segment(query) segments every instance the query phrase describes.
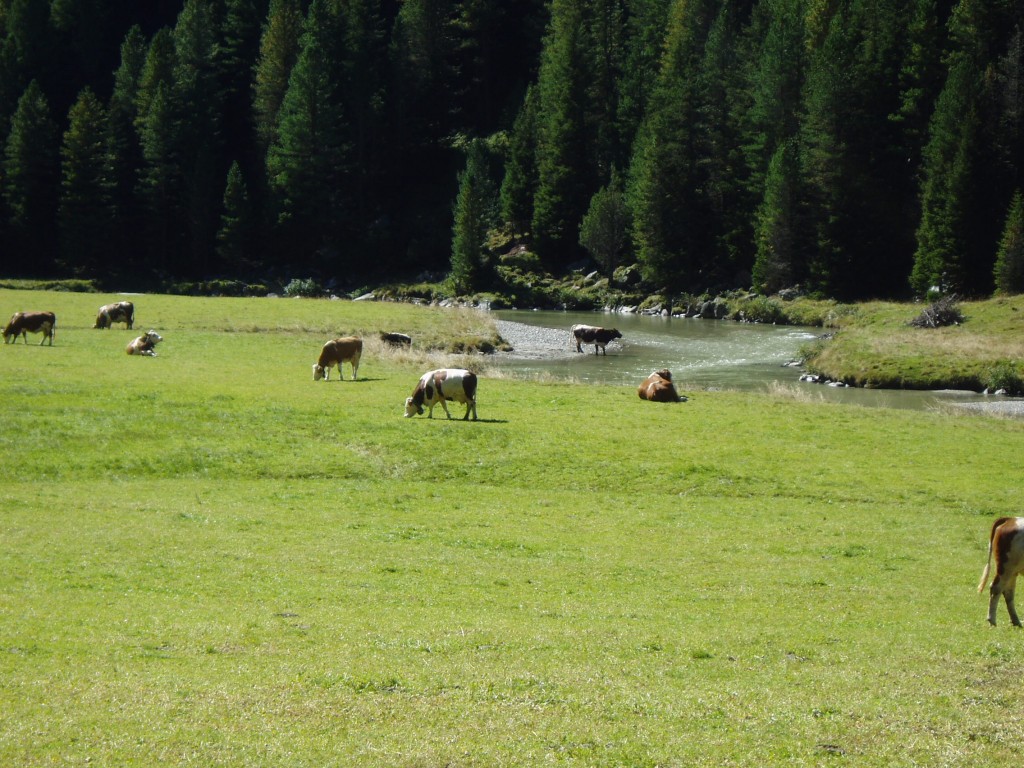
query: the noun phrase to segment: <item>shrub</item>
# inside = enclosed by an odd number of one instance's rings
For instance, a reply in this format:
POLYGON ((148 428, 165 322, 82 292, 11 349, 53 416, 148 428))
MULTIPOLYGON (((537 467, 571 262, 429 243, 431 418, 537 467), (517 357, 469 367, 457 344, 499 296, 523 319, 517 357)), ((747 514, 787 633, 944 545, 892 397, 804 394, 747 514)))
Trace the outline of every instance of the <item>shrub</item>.
POLYGON ((777 300, 764 296, 758 296, 743 300, 738 305, 734 314, 737 319, 747 322, 777 324, 788 324, 790 321, 782 306, 777 300))
POLYGON ((997 361, 985 372, 985 383, 987 388, 993 391, 1002 390, 1011 395, 1024 394, 1024 381, 1019 374, 1018 367, 1013 361, 997 361))
POLYGON ((298 279, 291 280, 283 289, 284 295, 288 297, 319 297, 324 295, 324 289, 314 278, 298 279))

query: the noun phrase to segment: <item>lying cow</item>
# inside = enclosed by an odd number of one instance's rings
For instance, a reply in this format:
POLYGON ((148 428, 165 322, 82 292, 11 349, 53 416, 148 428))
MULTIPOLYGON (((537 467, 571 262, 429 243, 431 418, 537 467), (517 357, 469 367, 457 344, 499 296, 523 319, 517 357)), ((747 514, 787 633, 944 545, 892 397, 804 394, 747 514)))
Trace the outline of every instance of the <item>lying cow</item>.
POLYGON ((571 331, 572 336, 571 341, 575 342, 577 352, 583 353, 581 343, 593 343, 595 347, 595 356, 600 349, 606 356, 606 345, 614 339, 622 338, 622 334, 616 329, 607 329, 588 325, 578 324, 572 326, 571 331))
POLYGON ((127 355, 135 355, 156 356, 155 348, 156 344, 162 341, 162 337, 152 329, 129 343, 126 348, 127 355))
POLYGON ((417 414, 422 415, 425 405, 428 409, 428 418, 432 418, 432 409, 439 402, 450 420, 451 416, 446 403, 447 399, 466 404, 466 412, 462 420, 467 420, 471 411, 473 415, 473 420, 477 420, 476 402, 477 376, 468 370, 460 369, 440 369, 426 372, 418 382, 411 396, 405 402, 405 417, 411 417, 417 414))
POLYGON ((638 388, 638 396, 644 400, 656 402, 681 402, 686 400, 677 393, 671 379, 671 371, 664 369, 650 374, 638 388))
POLYGON ((991 529, 988 556, 978 587, 979 593, 984 589, 989 575, 991 562, 994 554, 996 565, 996 573, 991 585, 988 618, 989 624, 996 625, 996 614, 1000 594, 1004 599, 1013 626, 1021 627, 1021 623, 1016 613, 1014 599, 1015 580, 1020 572, 1024 571, 1024 517, 1003 517, 995 520, 991 529))
POLYGON ((104 305, 99 308, 94 327, 98 329, 109 328, 115 323, 124 322, 126 329, 132 329, 134 320, 134 306, 132 302, 128 301, 123 301, 112 304, 104 305))
POLYGON ((349 336, 330 340, 323 345, 318 362, 313 365, 313 377, 315 382, 321 379, 328 380, 331 367, 337 366, 339 378, 344 381, 343 368, 343 362, 349 362, 352 367, 352 379, 356 380, 363 344, 361 338, 349 336))
POLYGON ((383 342, 389 346, 402 347, 407 347, 411 346, 412 340, 410 336, 406 334, 394 332, 381 332, 380 337, 383 342))
POLYGON ((55 333, 55 325, 56 321, 55 314, 51 312, 16 312, 11 318, 3 332, 4 343, 15 343, 19 335, 23 337, 27 345, 27 332, 42 333, 41 346, 49 338, 49 346, 52 346, 55 333))

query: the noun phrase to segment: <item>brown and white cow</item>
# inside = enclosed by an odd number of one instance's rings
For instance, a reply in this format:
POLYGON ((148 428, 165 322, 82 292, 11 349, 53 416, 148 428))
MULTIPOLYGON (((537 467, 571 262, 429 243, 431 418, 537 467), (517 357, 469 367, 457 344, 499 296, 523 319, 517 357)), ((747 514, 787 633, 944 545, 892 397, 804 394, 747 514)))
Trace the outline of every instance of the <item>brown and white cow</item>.
POLYGON ((428 418, 432 418, 433 407, 440 402, 448 418, 452 418, 445 401, 451 400, 466 404, 466 412, 462 420, 467 420, 471 411, 473 420, 477 420, 476 402, 477 376, 470 371, 463 369, 438 369, 426 373, 421 377, 412 394, 405 402, 405 418, 418 414, 422 415, 424 407, 428 408, 428 418))
POLYGON ((571 342, 575 342, 577 352, 583 353, 581 343, 593 343, 595 347, 595 356, 600 349, 606 356, 606 345, 613 339, 622 338, 622 334, 616 329, 611 329, 581 324, 576 324, 571 327, 571 342))
POLYGON ((54 312, 16 312, 11 318, 3 332, 4 343, 15 343, 19 335, 23 337, 27 345, 27 332, 42 333, 41 346, 49 338, 49 346, 52 346, 55 333, 56 318, 54 312))
POLYGON ((162 341, 162 337, 153 330, 150 330, 135 339, 128 344, 125 351, 129 355, 135 355, 156 356, 155 348, 156 344, 162 341))
POLYGON ((124 322, 126 329, 132 329, 134 321, 134 306, 132 302, 128 301, 123 301, 106 305, 99 308, 94 327, 98 329, 109 328, 115 323, 124 322))
POLYGON ((339 378, 344 381, 343 368, 343 362, 349 362, 352 367, 352 379, 356 381, 363 345, 362 339, 352 336, 333 339, 323 345, 318 361, 313 366, 313 377, 315 382, 321 379, 328 380, 331 367, 337 366, 339 378))
POLYGON ((644 400, 656 402, 679 402, 686 401, 677 392, 671 380, 672 376, 670 370, 664 369, 650 374, 638 388, 638 396, 644 400))
POLYGON ((1021 627, 1021 623, 1015 610, 1014 595, 1015 584, 1018 574, 1024 570, 1024 517, 1001 517, 994 521, 990 534, 988 557, 978 588, 979 593, 983 590, 987 582, 993 555, 996 563, 996 573, 991 585, 988 618, 989 624, 996 625, 996 614, 1000 594, 1004 599, 1013 626, 1021 627))

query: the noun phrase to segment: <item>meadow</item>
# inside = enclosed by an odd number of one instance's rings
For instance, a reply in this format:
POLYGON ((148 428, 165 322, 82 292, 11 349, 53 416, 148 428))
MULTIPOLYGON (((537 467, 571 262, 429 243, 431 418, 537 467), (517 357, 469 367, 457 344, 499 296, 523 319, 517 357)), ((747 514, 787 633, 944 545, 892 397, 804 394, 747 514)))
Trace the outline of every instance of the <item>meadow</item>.
POLYGON ((0 313, 47 308, 59 315, 55 345, 38 347, 39 335, 0 351, 0 765, 395 766, 966 766, 1014 764, 1024 756, 1024 712, 1019 705, 1024 633, 1011 627, 1002 606, 995 629, 986 623, 987 595, 976 594, 993 518, 1019 512, 1024 422, 953 411, 914 412, 810 402, 788 395, 689 391, 689 403, 643 403, 632 388, 521 380, 490 371, 485 359, 385 350, 375 339, 377 330, 407 331, 424 347, 442 343, 447 334, 490 334, 488 315, 395 304, 310 300, 136 296, 136 331, 91 329, 97 306, 119 296, 0 290, 0 313), (404 399, 427 367, 468 360, 480 371, 479 422, 402 417, 404 399), (311 367, 324 340, 350 332, 367 339, 359 380, 313 382, 311 367), (149 327, 165 337, 155 358, 128 357, 124 344, 149 327))

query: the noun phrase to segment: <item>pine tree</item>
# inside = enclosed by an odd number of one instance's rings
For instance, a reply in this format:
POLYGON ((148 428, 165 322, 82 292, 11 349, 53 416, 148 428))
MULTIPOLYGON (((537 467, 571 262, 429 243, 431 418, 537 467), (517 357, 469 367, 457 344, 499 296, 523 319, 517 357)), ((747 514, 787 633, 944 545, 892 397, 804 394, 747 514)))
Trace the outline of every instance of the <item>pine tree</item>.
POLYGON ((91 90, 85 89, 69 112, 69 127, 65 133, 61 149, 62 173, 59 220, 61 251, 59 263, 64 272, 82 277, 100 277, 110 273, 107 269, 112 231, 111 185, 107 137, 107 113, 91 90))
POLYGON ((495 193, 488 169, 488 160, 484 143, 477 139, 470 142, 467 148, 465 169, 458 176, 459 188, 454 207, 454 220, 451 259, 450 283, 457 293, 464 294, 485 288, 490 277, 490 266, 486 241, 488 232, 493 224, 496 200, 495 193))
POLYGON ((916 294, 923 296, 934 287, 942 291, 963 291, 967 288, 965 260, 968 249, 966 238, 969 214, 968 208, 974 164, 975 139, 978 129, 978 119, 975 101, 978 79, 973 63, 965 57, 958 57, 951 65, 947 80, 936 104, 929 131, 929 141, 924 152, 921 200, 922 216, 917 231, 917 245, 911 277, 911 285, 916 294))
POLYGON ((505 165, 505 172, 500 191, 500 206, 502 220, 511 226, 513 233, 522 234, 528 229, 532 216, 533 199, 537 184, 536 158, 538 101, 536 88, 532 86, 526 92, 523 104, 514 122, 509 140, 508 154, 505 165))
POLYGON ((280 113, 278 137, 268 153, 267 168, 270 186, 277 198, 279 226, 286 245, 295 255, 295 261, 313 268, 322 268, 328 264, 329 249, 337 244, 339 207, 335 204, 342 190, 341 174, 346 162, 346 150, 341 133, 342 113, 338 95, 337 62, 330 60, 339 36, 336 17, 329 13, 326 0, 313 0, 306 20, 301 52, 291 75, 280 113))
POLYGON ((280 108, 287 90, 289 77, 299 53, 303 22, 300 0, 271 0, 268 17, 261 36, 259 57, 255 69, 253 107, 258 142, 263 154, 277 140, 280 108))
POLYGON ((598 190, 592 198, 587 212, 580 225, 579 242, 591 255, 606 275, 612 275, 630 241, 631 216, 617 174, 613 173, 612 177, 607 185, 598 190))
POLYGON ((217 18, 211 0, 186 0, 173 31, 175 51, 174 87, 177 105, 182 109, 177 118, 180 144, 178 154, 184 183, 182 205, 185 213, 186 245, 176 269, 179 274, 200 277, 209 274, 218 224, 217 213, 226 165, 221 159, 223 152, 223 137, 221 133, 223 104, 215 58, 217 47, 217 18))
POLYGON ((161 28, 154 35, 150 42, 137 86, 135 111, 137 126, 141 131, 158 88, 163 86, 165 99, 170 99, 175 82, 175 70, 176 66, 174 40, 170 28, 161 28))
POLYGON ((113 221, 112 237, 109 245, 111 273, 131 274, 137 272, 143 260, 140 233, 141 208, 137 193, 137 181, 144 161, 137 127, 137 97, 147 54, 148 44, 138 25, 128 30, 121 46, 121 62, 114 76, 114 85, 107 110, 108 120, 108 145, 110 190, 113 221))
POLYGON ((700 106, 699 75, 709 15, 704 3, 675 0, 670 12, 661 67, 638 138, 631 169, 630 206, 634 216, 634 240, 642 273, 647 281, 672 294, 685 290, 698 293, 708 288, 704 260, 711 250, 709 224, 711 215, 700 192, 697 127, 700 121, 698 111, 700 106))
POLYGON ((1008 294, 1017 294, 1024 293, 1024 196, 1018 189, 1013 196, 997 254, 994 273, 995 285, 998 292, 1008 294))
POLYGON ((223 199, 223 203, 219 230, 217 234, 217 255, 222 265, 229 273, 243 276, 247 276, 256 266, 253 252, 255 225, 247 187, 239 164, 236 160, 229 168, 223 199))
POLYGON ((11 253, 29 262, 42 275, 52 269, 56 248, 54 224, 57 204, 57 190, 59 174, 59 143, 57 126, 51 117, 47 99, 38 83, 32 80, 19 100, 11 122, 11 129, 4 148, 3 177, 3 194, 10 217, 11 253))
POLYGON ((167 95, 170 88, 163 83, 159 83, 149 102, 148 110, 141 118, 141 144, 144 162, 139 181, 139 194, 143 207, 143 230, 150 269, 157 274, 167 274, 176 267, 175 261, 184 244, 184 212, 181 205, 183 180, 178 152, 180 144, 175 123, 175 112, 172 99, 167 95))
POLYGON ((585 128, 585 98, 586 76, 582 36, 584 19, 581 0, 555 0, 538 78, 539 96, 537 158, 538 182, 534 202, 532 232, 536 250, 549 267, 562 268, 578 254, 578 227, 588 205, 588 150, 585 128))
POLYGON ((756 290, 768 293, 773 293, 792 284, 803 277, 803 271, 797 261, 798 255, 795 248, 797 227, 797 215, 796 208, 798 197, 796 186, 799 173, 799 165, 795 141, 791 140, 779 146, 772 159, 765 178, 763 200, 758 210, 755 225, 755 258, 752 274, 753 285, 756 290))

